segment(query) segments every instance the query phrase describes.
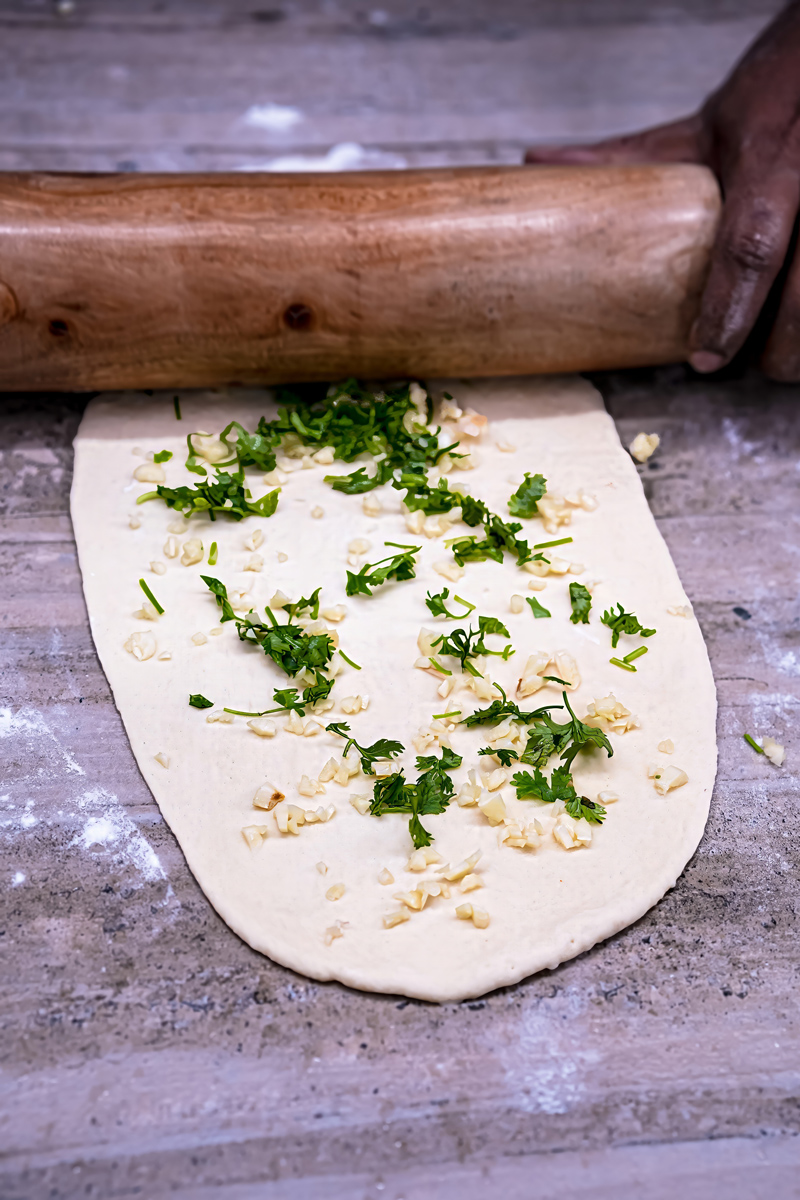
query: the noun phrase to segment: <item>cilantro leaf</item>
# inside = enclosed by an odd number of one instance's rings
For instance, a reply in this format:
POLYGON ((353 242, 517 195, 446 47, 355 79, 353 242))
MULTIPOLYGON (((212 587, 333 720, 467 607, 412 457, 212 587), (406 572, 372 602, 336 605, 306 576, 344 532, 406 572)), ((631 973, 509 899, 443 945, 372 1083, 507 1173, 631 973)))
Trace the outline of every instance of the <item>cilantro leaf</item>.
POLYGON ((462 518, 465 524, 471 527, 475 527, 484 522, 490 515, 488 508, 484 502, 471 496, 465 494, 461 496, 462 518))
POLYGON ((582 583, 572 582, 569 586, 570 599, 572 610, 570 619, 573 624, 582 623, 589 623, 589 614, 592 603, 592 595, 582 583))
POLYGON ((601 824, 606 816, 606 808, 576 793, 571 773, 567 767, 557 767, 552 773, 549 783, 538 767, 531 776, 528 772, 519 772, 511 778, 519 800, 535 799, 547 803, 553 803, 559 800, 563 801, 568 815, 576 819, 585 819, 591 823, 601 824))
POLYGON ((209 700, 201 694, 190 694, 189 699, 189 705, 198 709, 205 709, 213 707, 214 703, 213 701, 209 700))
POLYGON ((453 598, 454 601, 464 606, 466 610, 463 614, 452 614, 447 608, 445 603, 449 598, 449 589, 445 587, 441 592, 433 595, 428 591, 425 602, 433 616, 443 616, 450 619, 464 619, 477 607, 454 594, 453 598))
POLYGON ((421 551, 421 546, 408 546, 386 541, 385 546, 393 546, 401 550, 400 554, 390 556, 373 564, 365 563, 357 573, 347 571, 346 595, 351 596, 361 594, 371 596, 374 588, 383 584, 390 579, 402 581, 414 578, 416 562, 414 556, 421 551))
POLYGON ((377 469, 373 475, 368 475, 364 467, 359 467, 356 471, 343 475, 329 475, 324 477, 325 482, 330 484, 333 490, 352 495, 365 493, 387 482, 392 477, 392 469, 387 460, 383 460, 377 464, 377 469))
POLYGON ((297 602, 284 605, 284 611, 287 612, 292 620, 298 615, 308 609, 311 620, 316 620, 318 616, 320 603, 319 598, 321 587, 318 587, 309 598, 301 598, 297 602))
POLYGON ((220 619, 220 623, 224 623, 231 620, 237 620, 236 615, 228 599, 227 590, 226 586, 215 578, 201 575, 202 580, 215 596, 218 607, 222 610, 222 615, 220 619))
POLYGON ((547 488, 547 482, 541 474, 531 475, 526 472, 523 482, 508 501, 508 508, 513 517, 530 518, 538 514, 538 501, 545 495, 547 488))
POLYGON ((551 617, 551 612, 544 607, 538 600, 536 597, 526 597, 526 601, 530 605, 534 618, 538 619, 551 617))
POLYGON ((397 741, 381 738, 369 746, 361 746, 351 734, 349 724, 345 722, 335 722, 326 726, 326 731, 331 732, 345 739, 346 744, 342 756, 346 757, 351 747, 355 747, 360 757, 362 770, 367 775, 374 774, 373 767, 375 761, 381 759, 391 759, 404 752, 404 746, 397 741))
POLYGON ((519 759, 519 754, 511 748, 502 748, 496 749, 489 746, 478 749, 478 756, 496 756, 500 762, 502 766, 507 767, 519 759))
POLYGON ((210 519, 215 520, 218 512, 240 521, 250 515, 265 517, 273 515, 277 508, 280 489, 276 489, 254 502, 248 489, 244 487, 244 471, 232 473, 216 468, 216 479, 213 483, 207 480, 193 487, 183 486, 175 488, 157 485, 156 490, 138 497, 137 503, 157 498, 164 500, 168 507, 180 512, 188 519, 197 513, 208 512, 210 519))
POLYGON ((460 628, 454 630, 449 634, 442 634, 432 642, 432 647, 440 647, 438 654, 450 655, 459 659, 463 671, 480 678, 480 674, 469 660, 484 655, 497 655, 506 660, 513 651, 510 642, 503 651, 490 651, 485 645, 484 638, 494 633, 504 637, 511 637, 507 629, 498 619, 479 615, 477 631, 471 627, 467 630, 460 628))
POLYGON ((153 461, 158 464, 169 461, 173 456, 173 452, 165 449, 154 454, 153 461))
POLYGON ((461 766, 462 758, 448 747, 443 747, 441 758, 434 756, 418 756, 416 769, 421 772, 415 784, 408 784, 402 771, 377 781, 374 785, 370 813, 377 816, 393 812, 410 813, 409 830, 415 849, 430 845, 432 837, 419 820, 420 816, 437 814, 445 811, 455 791, 454 786, 447 772, 461 766))
POLYGON ((641 634, 642 637, 650 637, 656 633, 656 629, 649 629, 642 626, 635 614, 625 612, 621 603, 616 604, 617 612, 615 613, 613 607, 605 611, 601 618, 601 622, 607 625, 612 631, 612 649, 617 647, 620 635, 624 634, 629 635, 641 634))
POLYGON ((427 476, 423 474, 402 473, 392 486, 397 490, 407 489, 403 502, 410 511, 420 510, 430 515, 447 512, 461 505, 462 501, 461 495, 450 491, 446 478, 441 478, 436 487, 430 487, 427 482, 427 476))
POLYGON ((477 710, 465 718, 460 723, 469 728, 485 724, 494 725, 509 717, 516 721, 527 724, 536 721, 544 720, 547 713, 555 708, 561 709, 562 705, 549 705, 530 712, 523 712, 514 702, 507 699, 506 694, 498 683, 494 685, 501 693, 502 699, 495 700, 486 708, 477 710))

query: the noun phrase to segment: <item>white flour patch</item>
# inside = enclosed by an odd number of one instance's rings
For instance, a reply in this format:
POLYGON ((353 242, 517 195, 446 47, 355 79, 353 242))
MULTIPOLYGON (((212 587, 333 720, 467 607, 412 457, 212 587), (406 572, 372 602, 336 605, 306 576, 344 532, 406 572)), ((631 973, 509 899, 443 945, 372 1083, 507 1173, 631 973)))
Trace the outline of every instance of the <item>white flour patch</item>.
POLYGON ((26 876, 23 872, 17 871, 12 878, 11 883, 11 887, 15 888, 22 885, 21 884, 25 882, 26 876))
POLYGON ((11 708, 1 708, 0 713, 0 738, 20 738, 24 740, 28 753, 39 759, 38 775, 56 775, 65 769, 71 773, 85 775, 84 771, 69 752, 61 744, 42 716, 37 710, 28 708, 12 713, 11 708))
POLYGON ((284 133, 289 131, 305 119, 302 111, 296 107, 269 102, 264 104, 258 104, 250 106, 243 115, 242 122, 248 126, 265 130, 276 133, 284 133))
POLYGON ((77 800, 80 810, 90 811, 82 827, 69 844, 70 848, 77 845, 86 850, 101 848, 112 850, 115 863, 129 863, 135 866, 145 880, 151 881, 164 880, 166 876, 158 857, 153 849, 124 810, 116 796, 102 788, 96 788, 85 792, 77 800))
POLYGON ((259 162, 243 164, 239 169, 245 171, 292 172, 333 172, 369 169, 404 169, 408 164, 403 156, 388 152, 368 149, 356 143, 341 143, 331 147, 327 153, 322 155, 306 154, 290 154, 259 162))
MULTIPOLYGON (((516 1040, 504 1048, 492 1043, 492 1055, 502 1058, 505 1081, 513 1091, 516 1105, 524 1111, 557 1114, 565 1113, 577 1103, 585 1091, 584 1068, 599 1058, 596 1052, 589 1053, 577 1050, 574 1037, 565 1030, 563 1043, 559 1040, 552 1018, 530 1009, 520 1015, 516 1040)), ((582 1007, 577 996, 567 998, 568 1015, 567 1030, 572 1030, 582 1007)))

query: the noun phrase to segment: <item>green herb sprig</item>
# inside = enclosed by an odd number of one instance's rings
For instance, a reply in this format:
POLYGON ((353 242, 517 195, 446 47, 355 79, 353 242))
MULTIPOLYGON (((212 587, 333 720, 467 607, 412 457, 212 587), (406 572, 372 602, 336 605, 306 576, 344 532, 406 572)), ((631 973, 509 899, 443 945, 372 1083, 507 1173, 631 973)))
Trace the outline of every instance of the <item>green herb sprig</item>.
POLYGON ((364 564, 358 572, 347 571, 346 595, 351 596, 362 594, 370 597, 375 587, 382 585, 391 579, 403 581, 415 578, 416 555, 421 551, 421 546, 411 546, 385 541, 385 545, 399 549, 401 553, 382 559, 375 563, 364 564))
POLYGON ((612 630, 612 648, 616 649, 621 635, 634 635, 639 634, 643 637, 651 637, 656 633, 656 629, 644 627, 635 614, 626 612, 619 601, 616 606, 616 614, 613 607, 604 611, 600 621, 612 630))
POLYGON ((207 513, 212 521, 221 513, 238 522, 250 515, 269 517, 277 510, 280 488, 276 489, 255 502, 251 499, 251 491, 244 486, 244 471, 232 473, 217 468, 215 482, 206 481, 193 487, 185 486, 174 488, 158 485, 155 490, 138 497, 137 504, 160 497, 171 508, 181 512, 188 519, 199 513, 207 513))
POLYGON ((494 634, 507 638, 511 638, 507 628, 495 617, 478 616, 478 630, 458 628, 447 634, 442 634, 431 643, 434 648, 438 647, 440 654, 456 657, 460 661, 462 670, 475 677, 482 677, 470 660, 485 655, 501 656, 505 662, 514 652, 510 641, 503 651, 493 651, 486 648, 485 637, 494 634))
POLYGON ((390 813, 410 813, 409 831, 414 847, 418 849, 431 844, 432 837, 422 824, 419 817, 441 813, 447 808, 454 793, 454 786, 447 772, 459 768, 463 758, 447 747, 443 747, 441 757, 431 756, 419 756, 416 760, 416 768, 420 773, 414 784, 406 783, 404 773, 399 771, 375 783, 370 808, 371 815, 381 816, 390 813))
POLYGON ((464 607, 465 611, 459 614, 452 614, 446 606, 450 596, 449 589, 445 587, 441 592, 433 595, 428 591, 425 602, 433 616, 441 616, 455 620, 465 619, 477 606, 456 595, 453 596, 453 601, 464 607))
POLYGON ((569 586, 569 592, 572 611, 570 619, 573 624, 581 623, 589 624, 589 614, 592 604, 592 597, 585 585, 573 581, 569 586))
POLYGON ((527 519, 538 515, 538 501, 545 495, 547 488, 547 481, 542 474, 531 475, 526 472, 523 482, 508 500, 509 513, 513 516, 527 519))
POLYGON ((333 733, 345 739, 346 744, 342 753, 345 758, 351 747, 355 747, 361 761, 361 768, 365 775, 374 775, 374 763, 379 760, 391 759, 404 752, 403 744, 394 740, 383 738, 368 746, 363 746, 351 735, 349 723, 343 722, 335 722, 326 726, 326 731, 333 733))
POLYGON ((603 824, 607 809, 583 796, 579 796, 575 789, 572 776, 567 766, 554 768, 549 782, 537 767, 532 775, 526 772, 518 772, 511 779, 519 800, 537 800, 552 804, 559 800, 563 801, 568 815, 575 819, 584 819, 594 824, 603 824))

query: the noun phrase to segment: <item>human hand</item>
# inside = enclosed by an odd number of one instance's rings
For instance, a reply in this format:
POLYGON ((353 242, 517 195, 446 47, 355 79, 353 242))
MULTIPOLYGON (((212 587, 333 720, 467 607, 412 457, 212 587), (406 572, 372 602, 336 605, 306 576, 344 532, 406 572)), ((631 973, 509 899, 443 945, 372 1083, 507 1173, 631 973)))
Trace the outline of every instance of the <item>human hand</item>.
POLYGON ((800 208, 800 0, 793 0, 750 48, 720 88, 710 96, 698 113, 676 122, 591 145, 531 148, 525 154, 526 163, 624 164, 652 162, 687 162, 707 164, 715 173, 722 188, 724 203, 700 310, 690 334, 690 364, 699 372, 713 372, 726 364, 743 345, 779 273, 785 268, 779 305, 762 358, 763 371, 775 380, 800 381, 800 250, 794 233, 800 208))

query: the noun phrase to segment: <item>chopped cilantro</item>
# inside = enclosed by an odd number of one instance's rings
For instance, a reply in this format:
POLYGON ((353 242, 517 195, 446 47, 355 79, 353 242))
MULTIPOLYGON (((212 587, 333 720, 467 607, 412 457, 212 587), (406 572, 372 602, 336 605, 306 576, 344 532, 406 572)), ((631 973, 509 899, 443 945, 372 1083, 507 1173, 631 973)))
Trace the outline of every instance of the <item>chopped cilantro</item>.
POLYGON ((334 653, 334 643, 327 634, 306 634, 300 626, 289 623, 281 626, 268 606, 265 610, 270 622, 263 622, 252 610, 243 617, 238 617, 229 602, 225 585, 212 577, 200 576, 215 596, 218 606, 222 609, 221 623, 231 620, 235 622, 240 640, 257 646, 283 670, 286 675, 293 677, 305 668, 315 673, 327 667, 334 653))
POLYGON ((326 731, 331 732, 345 739, 346 742, 342 757, 346 757, 351 747, 355 747, 361 759, 361 767, 364 773, 368 775, 374 774, 373 768, 375 761, 393 758, 404 752, 404 746, 400 742, 388 739, 379 739, 370 746, 362 746, 351 736, 349 723, 344 722, 335 722, 326 726, 326 731))
POLYGON ((592 597, 585 585, 573 581, 569 586, 570 599, 572 610, 570 619, 573 624, 581 623, 589 623, 589 614, 592 603, 592 597))
POLYGON ((442 634, 430 644, 434 647, 440 647, 439 654, 449 655, 460 659, 462 669, 474 677, 481 677, 479 672, 469 660, 484 655, 500 656, 506 661, 514 652, 510 643, 501 651, 494 651, 487 649, 484 638, 489 635, 496 634, 506 638, 510 637, 508 630, 497 618, 483 616, 479 616, 477 631, 471 627, 467 630, 460 628, 454 630, 449 634, 442 634))
POLYGON ((763 748, 748 732, 743 735, 744 740, 758 753, 763 755, 765 752, 763 748))
POLYGON ((351 596, 361 594, 371 596, 374 588, 392 579, 403 581, 414 578, 416 564, 414 555, 420 552, 421 546, 411 546, 385 541, 385 546, 391 546, 401 550, 400 554, 388 557, 371 564, 364 564, 357 573, 347 571, 346 595, 351 596))
POLYGON ((311 619, 315 620, 318 618, 320 602, 319 597, 321 590, 320 586, 307 598, 303 597, 294 603, 288 603, 284 605, 284 610, 292 620, 299 615, 307 611, 311 619))
POLYGON ((393 482, 392 486, 398 490, 407 489, 403 502, 410 511, 420 510, 429 515, 433 515, 449 511, 462 505, 462 495, 450 491, 446 478, 441 478, 436 487, 429 487, 426 475, 406 472, 393 482))
POLYGON ((494 725, 509 717, 522 723, 528 723, 543 719, 543 715, 555 708, 561 708, 561 705, 550 705, 528 712, 524 712, 512 701, 508 700, 505 692, 499 684, 493 684, 501 693, 502 699, 494 700, 487 708, 477 710, 463 720, 461 724, 468 728, 485 724, 494 725))
POLYGON ((173 404, 174 408, 175 416, 177 420, 182 420, 181 413, 180 402, 179 398, 176 394, 173 398, 173 404))
POLYGON ((523 482, 508 501, 508 508, 513 517, 531 518, 538 514, 538 501, 545 495, 547 488, 547 482, 541 474, 531 475, 526 472, 523 482))
POLYGON ((137 503, 157 498, 163 499, 167 506, 181 512, 188 518, 197 513, 208 512, 210 519, 215 521, 217 513, 222 513, 238 521, 250 515, 265 517, 273 515, 278 505, 279 489, 272 491, 257 501, 252 501, 250 491, 244 487, 244 474, 242 470, 234 474, 216 468, 216 480, 212 483, 207 480, 193 488, 186 486, 174 488, 158 485, 155 491, 144 494, 138 498, 137 503))
POLYGON ((462 758, 448 747, 443 747, 441 757, 431 756, 417 756, 416 767, 420 773, 415 784, 406 783, 403 770, 375 782, 369 813, 378 816, 388 813, 410 813, 409 830, 415 849, 430 845, 432 837, 419 820, 421 816, 442 813, 447 807, 456 789, 446 772, 461 766, 462 758))
POLYGON ((478 756, 493 756, 497 757, 503 767, 507 767, 519 759, 519 755, 515 750, 508 748, 502 748, 496 749, 489 746, 478 749, 478 756))
POLYGON ((302 717, 306 711, 307 707, 314 705, 328 697, 334 685, 334 679, 328 679, 319 671, 315 671, 315 683, 306 687, 300 696, 297 688, 273 689, 273 700, 276 707, 261 711, 243 711, 225 707, 224 711, 236 715, 247 717, 261 717, 284 711, 293 711, 302 717))
POLYGON ((551 618, 551 612, 544 607, 535 597, 526 597, 527 603, 530 605, 534 618, 551 618))
POLYGON ((211 543, 208 559, 208 565, 214 566, 217 562, 218 554, 218 549, 217 542, 215 541, 211 543))
POLYGON ((466 562, 485 561, 489 558, 502 564, 505 552, 516 554, 518 567, 530 561, 547 561, 542 554, 533 554, 526 541, 517 538, 516 534, 523 528, 519 522, 505 522, 498 516, 487 511, 483 519, 485 537, 481 540, 476 536, 454 538, 449 544, 458 565, 463 566, 466 562))
POLYGON ((198 709, 205 709, 213 707, 214 702, 208 699, 201 694, 190 694, 189 699, 189 705, 198 709))
POLYGON ((535 544, 533 549, 537 550, 554 547, 565 544, 572 543, 574 539, 571 537, 565 537, 563 538, 535 544))
POLYGON ((461 496, 462 518, 465 524, 471 527, 475 527, 482 523, 489 518, 490 514, 489 510, 484 502, 471 496, 465 494, 461 496))
POLYGON ((629 635, 640 634, 644 637, 650 637, 656 633, 655 629, 648 629, 642 626, 635 614, 625 612, 621 603, 616 603, 617 612, 615 613, 613 607, 605 611, 601 618, 601 622, 607 625, 612 630, 612 649, 617 647, 620 635, 624 634, 629 635))
POLYGON ((606 816, 606 808, 576 793, 571 773, 567 766, 554 768, 549 783, 540 770, 535 768, 533 775, 526 772, 519 772, 511 778, 519 800, 538 800, 548 803, 553 803, 559 800, 563 801, 568 815, 576 819, 585 819, 591 823, 601 824, 606 816))
POLYGON ((156 463, 161 463, 169 461, 173 456, 173 452, 165 449, 155 454, 153 460, 156 463))
POLYGON ((445 603, 450 597, 449 589, 445 587, 441 592, 433 595, 428 591, 425 602, 433 616, 443 616, 450 619, 464 619, 477 607, 454 594, 453 601, 465 607, 466 612, 459 614, 452 614, 447 608, 445 603))
POLYGON ((333 489, 346 494, 361 494, 371 490, 387 482, 392 476, 391 465, 385 459, 376 464, 376 472, 372 475, 368 475, 364 467, 360 467, 350 474, 325 476, 324 480, 331 485, 333 489))
POLYGON ((142 577, 139 581, 139 585, 146 596, 154 606, 159 615, 163 614, 165 610, 160 604, 147 584, 145 580, 142 577))

